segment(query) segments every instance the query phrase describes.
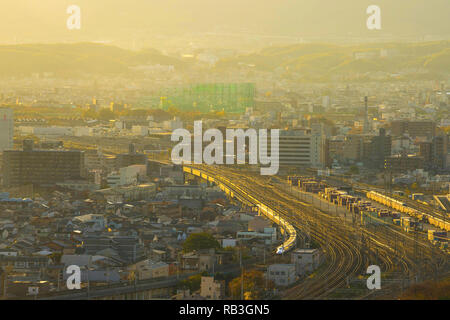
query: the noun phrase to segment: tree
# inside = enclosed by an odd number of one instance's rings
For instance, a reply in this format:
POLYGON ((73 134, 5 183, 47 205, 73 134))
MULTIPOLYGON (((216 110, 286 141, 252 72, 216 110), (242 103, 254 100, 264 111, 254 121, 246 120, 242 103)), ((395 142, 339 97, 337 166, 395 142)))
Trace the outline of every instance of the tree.
POLYGON ((99 118, 99 120, 109 121, 110 120, 115 119, 115 115, 114 112, 109 109, 105 108, 101 109, 98 116, 99 118))
POLYGON ((53 261, 53 262, 57 264, 60 263, 62 255, 62 253, 58 252, 53 252, 50 256, 50 257, 53 261))
POLYGON ((180 114, 180 110, 173 106, 169 106, 171 107, 168 107, 167 112, 168 113, 172 116, 178 116, 180 114))
POLYGON ((195 250, 208 249, 215 248, 213 249, 217 249, 221 248, 219 243, 212 235, 208 233, 203 232, 201 233, 194 233, 189 236, 186 240, 183 245, 183 248, 184 252, 190 252, 195 250))
POLYGON ((426 281, 422 283, 416 284, 407 289, 400 297, 400 300, 450 300, 450 278, 449 278, 440 282, 426 281))
POLYGON ((153 116, 155 122, 156 121, 161 121, 170 120, 172 117, 169 113, 163 110, 159 109, 152 109, 148 111, 149 116, 150 115, 153 116))
POLYGON ((182 280, 178 283, 177 288, 180 289, 189 289, 191 293, 196 291, 200 289, 202 276, 206 276, 208 274, 205 272, 191 276, 184 280, 182 280))
POLYGON ((98 119, 99 117, 99 113, 91 109, 89 109, 82 112, 82 118, 87 119, 98 119))
POLYGON ((135 117, 139 117, 143 119, 147 118, 147 116, 151 113, 147 110, 143 109, 127 109, 122 112, 122 115, 127 116, 135 117))
MULTIPOLYGON (((274 287, 273 282, 271 281, 267 281, 267 289, 266 287, 266 283, 263 272, 256 270, 251 270, 244 273, 243 277, 244 279, 243 289, 244 293, 244 298, 247 300, 256 300, 264 298, 265 291, 274 287)), ((233 299, 240 299, 241 293, 241 277, 237 277, 230 282, 229 285, 230 294, 233 299)))
POLYGON ((355 175, 359 174, 359 169, 356 165, 352 165, 349 169, 349 173, 351 174, 355 174, 355 175))

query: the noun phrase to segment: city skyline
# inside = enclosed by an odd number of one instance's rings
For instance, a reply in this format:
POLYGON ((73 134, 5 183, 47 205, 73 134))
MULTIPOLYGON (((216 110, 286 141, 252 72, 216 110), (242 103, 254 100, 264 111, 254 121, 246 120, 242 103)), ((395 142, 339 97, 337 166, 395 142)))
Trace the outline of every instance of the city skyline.
MULTIPOLYGON (((225 318, 247 316, 280 318, 283 311, 303 312, 312 300, 320 300, 337 317, 336 310, 362 317, 352 306, 365 306, 361 300, 373 300, 381 309, 384 300, 450 300, 450 25, 448 0, 340 0, 283 0, 275 1, 239 0, 73 0, 4 0, 0 7, 0 302, 34 300, 140 300, 146 310, 164 311, 165 317, 225 318), (303 300, 302 305, 285 300, 303 300)), ((402 317, 418 308, 396 307, 402 317)))

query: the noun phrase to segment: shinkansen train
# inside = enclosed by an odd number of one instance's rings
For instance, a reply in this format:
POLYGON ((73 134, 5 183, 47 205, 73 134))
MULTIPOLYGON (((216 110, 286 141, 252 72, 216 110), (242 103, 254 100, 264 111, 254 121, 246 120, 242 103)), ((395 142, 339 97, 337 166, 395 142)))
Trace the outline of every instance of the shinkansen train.
POLYGON ((410 216, 426 222, 441 229, 446 231, 450 231, 450 222, 447 222, 442 219, 420 211, 409 206, 405 203, 398 200, 379 193, 374 191, 370 191, 366 193, 367 198, 375 201, 391 208, 399 212, 405 213, 410 216))
POLYGON ((187 166, 183 166, 183 171, 202 178, 208 181, 216 183, 225 193, 231 197, 235 197, 244 202, 249 202, 258 207, 259 212, 278 225, 284 234, 286 240, 279 246, 277 248, 275 252, 277 254, 282 254, 294 248, 296 244, 297 236, 295 228, 275 211, 258 200, 225 177, 220 177, 220 179, 214 178, 207 172, 187 166))

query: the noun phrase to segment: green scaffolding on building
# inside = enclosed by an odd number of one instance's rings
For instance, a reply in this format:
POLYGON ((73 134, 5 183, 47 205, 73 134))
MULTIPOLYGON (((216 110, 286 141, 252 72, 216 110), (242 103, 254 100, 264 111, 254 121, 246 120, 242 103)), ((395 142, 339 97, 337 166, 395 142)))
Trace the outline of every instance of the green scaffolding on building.
POLYGON ((217 83, 209 84, 196 84, 181 88, 167 88, 162 90, 153 97, 147 97, 140 100, 140 104, 145 104, 148 106, 155 107, 157 103, 160 109, 166 110, 172 107, 184 111, 198 111, 202 112, 221 111, 232 113, 240 113, 244 112, 246 108, 253 107, 254 103, 255 88, 253 83, 233 83, 229 84, 217 83))

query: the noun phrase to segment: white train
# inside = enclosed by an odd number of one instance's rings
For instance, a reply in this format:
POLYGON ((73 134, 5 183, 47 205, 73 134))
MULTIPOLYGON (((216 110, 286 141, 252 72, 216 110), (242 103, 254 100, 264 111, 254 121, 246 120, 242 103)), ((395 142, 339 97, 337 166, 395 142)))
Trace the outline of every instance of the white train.
POLYGON ((200 177, 211 182, 215 182, 228 196, 239 198, 243 197, 246 198, 241 200, 247 201, 258 207, 259 211, 273 222, 280 226, 280 228, 286 235, 287 240, 286 240, 279 246, 277 248, 275 252, 277 254, 282 254, 294 248, 296 244, 297 234, 294 227, 273 210, 262 203, 250 194, 245 191, 225 177, 220 177, 220 179, 216 179, 206 172, 198 169, 187 166, 183 166, 183 171, 200 177))

